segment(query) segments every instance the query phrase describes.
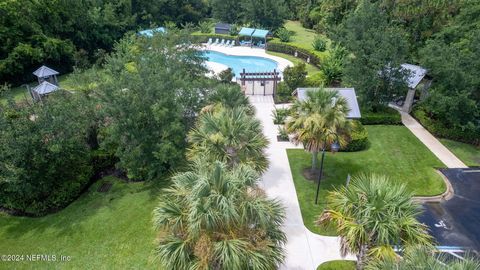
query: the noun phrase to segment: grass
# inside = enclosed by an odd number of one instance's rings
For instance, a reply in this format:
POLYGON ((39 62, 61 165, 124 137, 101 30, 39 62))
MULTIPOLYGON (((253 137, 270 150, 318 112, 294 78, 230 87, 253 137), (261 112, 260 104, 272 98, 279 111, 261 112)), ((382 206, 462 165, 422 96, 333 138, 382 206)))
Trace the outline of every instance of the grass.
POLYGON ((355 261, 343 260, 336 260, 334 261, 329 261, 321 264, 317 269, 318 270, 354 270, 356 265, 355 261))
POLYGON ((154 259, 154 240, 156 234, 152 226, 152 212, 156 204, 159 187, 151 184, 139 183, 128 183, 111 177, 107 177, 94 184, 90 189, 77 200, 60 212, 39 218, 14 217, 0 214, 0 254, 48 254, 71 256, 71 262, 0 262, 0 269, 65 269, 106 269, 110 268, 125 269, 158 269, 158 264, 154 259), (105 181, 113 182, 113 187, 106 193, 97 193, 97 188, 105 181))
POLYGON ((446 139, 440 139, 441 142, 461 160, 468 166, 480 166, 480 148, 472 145, 460 142, 450 140, 446 139))
MULTIPOLYGON (((312 44, 316 37, 322 34, 318 34, 313 30, 304 28, 299 21, 292 21, 288 20, 283 26, 288 30, 294 32, 294 34, 291 38, 290 42, 286 43, 293 45, 306 49, 314 51, 322 59, 328 55, 328 50, 321 52, 315 51, 312 44)), ((331 42, 325 35, 321 35, 327 40, 327 48, 329 48, 331 42)))
POLYGON ((303 59, 297 58, 291 55, 277 52, 266 51, 266 53, 271 55, 280 57, 286 59, 290 61, 295 65, 302 63, 305 63, 306 65, 306 71, 308 72, 308 76, 311 76, 315 74, 321 73, 321 70, 311 64, 307 63, 303 59))
POLYGON ((416 195, 438 195, 445 191, 445 185, 442 179, 435 171, 434 167, 445 167, 405 126, 366 126, 369 134, 370 147, 366 150, 358 152, 342 152, 334 154, 327 153, 325 158, 324 171, 319 197, 319 204, 315 206, 314 201, 316 189, 315 183, 304 178, 302 170, 311 166, 311 155, 301 149, 291 149, 287 150, 290 165, 304 222, 307 228, 316 233, 327 235, 335 235, 333 228, 320 228, 313 223, 325 207, 325 197, 329 191, 344 184, 348 174, 353 176, 360 173, 376 173, 388 175, 392 181, 406 184, 407 188, 416 195))

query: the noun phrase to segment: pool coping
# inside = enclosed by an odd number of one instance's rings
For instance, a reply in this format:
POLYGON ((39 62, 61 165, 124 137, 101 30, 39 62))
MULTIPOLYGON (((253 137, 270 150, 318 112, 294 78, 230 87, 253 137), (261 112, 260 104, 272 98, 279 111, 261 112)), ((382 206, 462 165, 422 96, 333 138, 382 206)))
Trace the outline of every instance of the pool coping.
POLYGON ((267 54, 264 49, 239 46, 228 47, 216 45, 210 45, 203 43, 199 50, 205 51, 206 50, 213 51, 233 56, 249 56, 260 57, 272 60, 278 63, 278 68, 280 72, 283 72, 286 67, 295 65, 292 62, 286 59, 280 57, 267 54))

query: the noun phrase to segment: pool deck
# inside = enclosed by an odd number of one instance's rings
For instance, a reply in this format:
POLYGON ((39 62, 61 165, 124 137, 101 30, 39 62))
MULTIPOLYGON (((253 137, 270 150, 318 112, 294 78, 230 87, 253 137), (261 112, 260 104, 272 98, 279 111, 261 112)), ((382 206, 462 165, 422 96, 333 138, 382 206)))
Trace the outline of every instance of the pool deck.
MULTIPOLYGON (((283 72, 285 68, 289 66, 293 66, 292 62, 283 58, 267 54, 264 49, 239 46, 228 47, 216 45, 209 45, 205 43, 201 48, 201 50, 207 50, 214 51, 229 55, 238 56, 250 56, 261 57, 269 59, 274 61, 278 63, 279 71, 283 72)), ((220 70, 221 66, 216 66, 214 65, 210 66, 206 65, 211 70, 217 74, 225 69, 220 70)))

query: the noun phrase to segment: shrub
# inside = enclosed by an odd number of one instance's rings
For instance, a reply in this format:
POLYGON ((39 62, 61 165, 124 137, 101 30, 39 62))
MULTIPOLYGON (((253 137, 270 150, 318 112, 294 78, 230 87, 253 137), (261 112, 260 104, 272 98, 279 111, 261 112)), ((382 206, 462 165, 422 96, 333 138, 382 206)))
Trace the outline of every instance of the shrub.
POLYGON ((285 122, 286 118, 287 118, 289 113, 289 109, 285 108, 277 108, 271 112, 274 120, 273 119, 274 124, 279 125, 283 125, 285 122))
POLYGON ((284 28, 279 28, 276 33, 276 36, 283 42, 289 42, 293 33, 293 32, 288 30, 284 28))
POLYGON ((313 48, 317 51, 318 51, 322 52, 326 50, 327 44, 327 43, 326 39, 320 36, 317 36, 314 40, 312 44, 313 48))
POLYGON ((306 61, 307 61, 308 58, 310 63, 311 64, 317 67, 320 67, 320 59, 313 50, 309 50, 295 46, 295 45, 288 44, 273 40, 268 42, 267 49, 268 51, 277 52, 283 53, 295 56, 295 52, 297 52, 297 57, 298 57, 306 61))
POLYGON ((212 32, 212 23, 208 21, 204 21, 199 23, 198 27, 201 33, 207 34, 212 32))
POLYGON ((278 138, 282 141, 289 141, 289 138, 288 133, 285 127, 283 126, 279 126, 278 129, 278 138))
POLYGON ((347 145, 343 148, 342 147, 341 151, 346 152, 350 152, 361 151, 367 149, 369 145, 368 136, 368 132, 364 126, 358 121, 354 121, 354 127, 350 135, 350 140, 347 145))
POLYGON ((239 27, 235 24, 234 24, 232 25, 231 26, 229 32, 230 35, 233 36, 237 36, 239 31, 239 27))
POLYGON ((305 82, 305 86, 308 87, 319 87, 324 86, 326 81, 325 76, 322 72, 318 72, 311 75, 310 75, 306 78, 305 82))
POLYGON ((283 77, 285 84, 289 87, 290 93, 290 94, 297 88, 303 86, 305 82, 307 74, 306 67, 305 63, 301 63, 292 67, 290 66, 286 68, 283 72, 284 78, 283 77))
POLYGON ((220 72, 217 76, 220 81, 224 83, 231 83, 235 75, 232 69, 231 68, 227 68, 227 69, 220 72))
POLYGON ((401 116, 399 112, 392 108, 386 106, 382 106, 375 109, 371 111, 362 112, 362 116, 359 121, 364 125, 402 125, 401 116))
POLYGON ((424 108, 419 106, 415 107, 412 113, 415 118, 431 133, 438 137, 450 139, 474 145, 479 146, 480 144, 480 130, 462 130, 458 128, 447 127, 439 121, 431 118, 427 114, 424 108))
POLYGON ((282 82, 278 83, 276 91, 274 98, 275 103, 287 103, 291 101, 293 99, 292 92, 289 87, 284 83, 286 82, 282 82))

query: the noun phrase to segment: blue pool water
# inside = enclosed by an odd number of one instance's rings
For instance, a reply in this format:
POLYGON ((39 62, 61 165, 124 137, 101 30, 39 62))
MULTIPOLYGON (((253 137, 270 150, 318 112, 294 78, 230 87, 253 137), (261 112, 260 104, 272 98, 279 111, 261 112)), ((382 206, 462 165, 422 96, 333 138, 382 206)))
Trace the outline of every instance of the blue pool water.
POLYGON ((234 56, 221 53, 213 51, 206 51, 205 55, 208 59, 208 61, 219 63, 227 66, 231 68, 237 77, 242 72, 244 68, 248 72, 271 72, 275 69, 278 70, 278 63, 272 60, 265 58, 261 57, 249 56, 234 56))

